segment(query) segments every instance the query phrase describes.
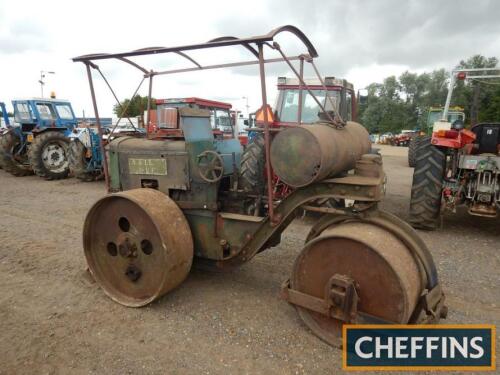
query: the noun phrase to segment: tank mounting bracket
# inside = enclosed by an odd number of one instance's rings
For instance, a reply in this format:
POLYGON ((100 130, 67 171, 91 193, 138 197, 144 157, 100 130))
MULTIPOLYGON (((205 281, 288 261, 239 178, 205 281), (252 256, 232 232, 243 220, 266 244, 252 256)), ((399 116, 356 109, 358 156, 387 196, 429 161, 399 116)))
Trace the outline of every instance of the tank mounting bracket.
POLYGON ((364 324, 393 324, 393 323, 357 310, 357 305, 359 298, 355 286, 355 281, 344 275, 334 274, 325 287, 325 297, 321 298, 307 294, 291 288, 289 279, 282 284, 281 293, 281 298, 292 304, 347 323, 364 324))

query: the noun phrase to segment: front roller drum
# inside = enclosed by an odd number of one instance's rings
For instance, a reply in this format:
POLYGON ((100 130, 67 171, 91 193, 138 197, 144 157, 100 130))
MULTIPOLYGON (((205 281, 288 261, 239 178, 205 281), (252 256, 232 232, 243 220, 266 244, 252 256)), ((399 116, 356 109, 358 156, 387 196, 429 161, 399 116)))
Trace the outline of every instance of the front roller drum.
POLYGON ((286 299, 295 305, 302 320, 314 333, 330 345, 341 346, 342 324, 347 323, 377 323, 408 324, 411 319, 428 280, 418 260, 401 239, 389 231, 375 223, 353 219, 328 227, 317 237, 308 242, 295 261, 289 284, 284 290, 286 299))
POLYGON ((193 241, 188 223, 179 207, 166 195, 154 189, 136 189, 107 196, 98 201, 90 210, 85 220, 83 237, 85 256, 91 273, 107 295, 115 301, 126 306, 137 307, 143 306, 159 298, 180 284, 189 273, 193 258, 193 241))

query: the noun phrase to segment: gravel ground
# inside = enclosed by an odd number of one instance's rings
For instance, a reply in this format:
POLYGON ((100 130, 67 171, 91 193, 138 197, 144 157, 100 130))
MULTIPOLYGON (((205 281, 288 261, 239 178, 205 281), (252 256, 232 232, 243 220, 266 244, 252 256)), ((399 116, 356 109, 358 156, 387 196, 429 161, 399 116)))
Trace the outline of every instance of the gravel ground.
MULTIPOLYGON (((0 169, 0 374, 74 374, 129 374, 152 373, 187 374, 241 373, 328 374, 339 372, 341 365, 341 351, 327 345, 310 333, 300 320, 293 307, 278 298, 280 283, 288 277, 294 259, 300 250, 312 220, 297 220, 287 229, 279 246, 258 256, 235 272, 227 274, 216 274, 193 271, 181 287, 150 306, 140 309, 125 308, 111 301, 86 275, 81 236, 83 221, 89 206, 104 194, 104 183, 80 183, 73 179, 49 182, 36 177, 15 178, 0 169)), ((419 232, 433 254, 447 298, 450 312, 446 323, 500 323, 500 221, 468 216, 464 211, 454 216, 445 218, 443 228, 434 232, 419 232)), ((388 175, 388 192, 382 207, 402 218, 406 219, 412 171, 406 164, 406 149, 382 146, 386 171, 388 175)))

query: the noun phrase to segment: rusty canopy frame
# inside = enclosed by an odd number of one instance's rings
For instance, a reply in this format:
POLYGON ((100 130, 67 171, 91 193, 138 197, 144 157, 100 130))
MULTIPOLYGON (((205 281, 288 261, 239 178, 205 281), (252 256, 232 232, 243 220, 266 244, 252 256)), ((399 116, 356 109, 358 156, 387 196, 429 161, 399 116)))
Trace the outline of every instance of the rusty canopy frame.
MULTIPOLYGON (((152 85, 154 76, 223 68, 253 65, 259 65, 262 101, 262 108, 267 108, 267 92, 265 78, 265 63, 286 62, 290 68, 299 80, 301 89, 300 96, 302 96, 302 89, 307 90, 333 125, 340 127, 345 124, 333 105, 335 117, 332 117, 303 80, 303 61, 310 62, 322 85, 326 89, 322 78, 313 62, 314 58, 318 57, 318 53, 312 43, 302 31, 291 24, 274 29, 267 34, 246 38, 239 38, 228 36, 213 39, 205 43, 172 47, 150 47, 126 52, 110 54, 106 53, 89 54, 73 58, 73 62, 81 62, 85 64, 87 73, 99 136, 101 140, 101 149, 103 157, 103 166, 107 189, 110 187, 107 157, 102 140, 103 135, 92 76, 91 68, 98 71, 116 100, 121 111, 120 121, 128 108, 122 108, 116 95, 108 81, 95 62, 99 60, 117 59, 134 67, 143 73, 142 79, 132 97, 136 95, 145 79, 149 79, 146 123, 149 124, 149 112, 151 108, 152 85), (253 60, 203 66, 187 54, 186 51, 197 50, 231 46, 242 46, 250 52, 256 59, 253 60), (165 53, 174 53, 189 61, 193 66, 180 69, 154 71, 145 68, 129 58, 148 55, 164 54, 165 53), (279 45, 274 39, 277 35, 285 32, 290 33, 297 37, 307 49, 307 53, 294 56, 288 56, 284 53, 279 45), (279 52, 282 58, 264 59, 264 46, 279 52), (290 61, 300 60, 300 73, 296 70, 290 61)), ((270 222, 277 223, 280 219, 274 216, 272 170, 270 162, 270 134, 268 113, 264 109, 264 130, 268 195, 268 211, 270 222)), ((299 104, 298 113, 302 113, 302 99, 299 104)), ((117 125, 111 131, 110 138, 113 133, 117 125)), ((328 97, 328 91, 324 94, 328 97)))

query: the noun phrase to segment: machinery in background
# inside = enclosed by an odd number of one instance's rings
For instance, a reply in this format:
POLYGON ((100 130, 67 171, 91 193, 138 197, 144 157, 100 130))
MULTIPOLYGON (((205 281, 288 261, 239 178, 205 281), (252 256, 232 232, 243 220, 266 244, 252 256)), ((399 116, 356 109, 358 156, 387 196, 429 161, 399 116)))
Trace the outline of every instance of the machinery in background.
POLYGON ((77 125, 77 121, 70 102, 53 98, 38 98, 13 100, 14 116, 16 124, 10 127, 0 138, 0 163, 6 171, 16 176, 23 176, 35 173, 39 176, 49 180, 66 178, 69 172, 68 157, 69 136, 77 125))
MULTIPOLYGON (((311 124, 321 120, 320 114, 323 109, 336 118, 354 122, 357 117, 355 92, 352 84, 343 79, 328 76, 322 78, 316 77, 304 78, 302 82, 297 78, 278 77, 277 83, 278 93, 274 110, 268 109, 268 120, 270 124, 270 131, 276 133, 283 129, 294 126, 311 124)), ((266 185, 263 159, 264 161, 265 148, 263 136, 264 112, 260 110, 252 115, 245 152, 242 157, 243 162, 241 173, 242 188, 248 191, 261 194, 266 185)), ((291 192, 293 188, 281 180, 277 175, 272 175, 276 196, 283 197, 291 192)), ((311 210, 315 210, 314 206, 308 206, 311 210)))
POLYGON ((9 119, 7 110, 4 102, 0 102, 0 110, 2 113, 2 117, 0 117, 0 129, 5 129, 10 126, 10 121, 9 119))
POLYGON ((460 111, 453 122, 449 121, 452 114, 449 110, 455 79, 477 79, 500 78, 500 69, 499 68, 453 70, 448 92, 447 101, 440 120, 433 123, 432 136, 422 136, 416 147, 416 159, 413 177, 410 206, 410 222, 414 227, 431 230, 437 228, 442 213, 449 212, 455 213, 458 205, 466 205, 470 215, 496 218, 500 207, 500 122, 481 123, 473 126, 470 130, 466 128, 460 111))
POLYGON ((356 121, 357 117, 355 92, 352 84, 343 79, 328 76, 321 78, 304 78, 303 82, 306 85, 301 85, 300 80, 296 78, 278 77, 277 85, 278 91, 272 126, 283 127, 294 125, 309 124, 319 121, 321 109, 320 104, 328 111, 339 114, 342 119, 349 121, 356 121))
MULTIPOLYGON (((432 135, 433 124, 443 118, 444 107, 430 107, 428 111, 427 120, 424 128, 412 135, 406 145, 408 148, 408 165, 411 167, 415 167, 416 155, 416 150, 420 141, 424 135, 428 135, 428 136, 432 135)), ((448 108, 447 120, 450 124, 458 120, 465 122, 465 116, 464 109, 461 107, 456 106, 448 108)))
MULTIPOLYGON (((0 139, 10 126, 10 119, 9 119, 7 110, 4 102, 0 102, 0 111, 2 112, 2 116, 0 118, 0 139)), ((2 157, 0 157, 0 169, 4 168, 3 167, 2 157)))
POLYGON ((182 129, 175 127, 175 122, 170 122, 171 113, 173 113, 172 108, 191 108, 206 109, 210 111, 210 122, 215 139, 226 139, 235 138, 235 119, 231 112, 232 105, 228 103, 193 97, 189 98, 156 99, 156 123, 150 123, 148 131, 153 137, 183 137, 182 129))
POLYGON ((69 168, 73 176, 82 181, 88 182, 97 180, 103 178, 103 165, 104 163, 101 142, 106 147, 110 140, 120 136, 132 136, 145 137, 145 130, 137 127, 131 122, 118 123, 114 127, 110 118, 109 121, 99 121, 102 128, 102 142, 95 119, 84 121, 77 126, 69 136, 70 140, 68 154, 69 168))

